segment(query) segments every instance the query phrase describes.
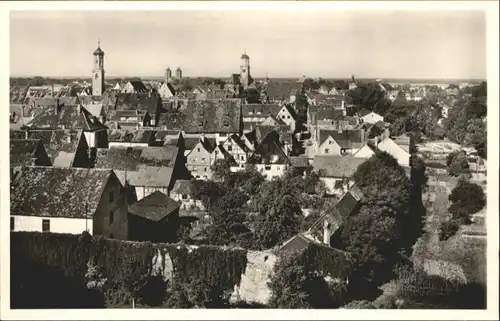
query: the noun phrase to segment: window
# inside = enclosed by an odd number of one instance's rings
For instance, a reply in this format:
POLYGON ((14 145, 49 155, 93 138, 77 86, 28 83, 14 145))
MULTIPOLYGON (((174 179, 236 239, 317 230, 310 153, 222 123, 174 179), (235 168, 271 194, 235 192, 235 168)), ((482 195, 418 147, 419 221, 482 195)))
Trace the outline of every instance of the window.
POLYGON ((277 170, 280 170, 280 166, 277 166, 277 170))
POLYGON ((203 158, 201 160, 202 163, 205 163, 205 160, 207 159, 203 158))
POLYGON ((185 200, 186 199, 188 198, 188 195, 186 194, 182 194, 181 198, 185 200))
POLYGON ((226 137, 227 135, 227 133, 219 133, 219 137, 226 137))
POLYGON ((329 153, 329 149, 325 149, 325 153, 329 153))
POLYGON ((10 230, 13 231, 14 231, 15 227, 15 219, 16 218, 12 217, 10 219, 10 230))
POLYGON ((42 232, 50 232, 50 220, 46 219, 43 219, 42 222, 42 232))
POLYGON ((110 211, 109 214, 109 225, 112 225, 114 221, 114 211, 110 211))
POLYGON ((271 166, 270 165, 266 165, 265 168, 266 172, 267 171, 271 170, 271 166))
POLYGON ((113 203, 114 199, 114 191, 110 191, 112 192, 109 192, 109 203, 113 203))
POLYGON ((200 152, 200 148, 197 148, 197 152, 200 152))
POLYGON ((334 143, 330 140, 329 143, 330 145, 334 143))
POLYGON ((241 155, 243 156, 240 156, 240 158, 241 160, 245 160, 245 156, 241 155))
POLYGON ((232 145, 228 145, 228 146, 227 150, 230 151, 232 151, 232 145))
POLYGON ((223 123, 223 124, 225 127, 229 127, 229 121, 228 120, 224 120, 223 123))
POLYGON ((207 168, 205 166, 204 171, 207 172, 207 168))
POLYGON ((289 116, 288 114, 287 119, 290 119, 290 115, 289 116))
POLYGON ((113 239, 114 237, 113 233, 112 232, 109 236, 110 239, 113 239))

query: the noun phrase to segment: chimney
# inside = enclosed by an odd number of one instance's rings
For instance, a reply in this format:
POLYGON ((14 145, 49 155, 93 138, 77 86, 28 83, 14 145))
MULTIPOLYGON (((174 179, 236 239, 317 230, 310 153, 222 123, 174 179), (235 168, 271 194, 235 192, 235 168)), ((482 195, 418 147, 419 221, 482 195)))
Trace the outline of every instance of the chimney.
POLYGON ((27 131, 25 131, 25 139, 29 139, 29 132, 27 131))
POLYGON ((68 134, 67 138, 66 136, 67 143, 71 143, 72 139, 71 134, 68 134))
POLYGON ((31 160, 31 166, 36 166, 36 162, 37 158, 36 157, 32 157, 31 160))
POLYGON ((51 89, 51 96, 54 97, 54 84, 52 84, 51 89))
POLYGON ((324 226, 323 243, 328 246, 330 246, 330 236, 331 238, 330 229, 330 224, 329 222, 325 220, 324 222, 324 226))
POLYGON ((77 114, 80 115, 81 113, 81 105, 79 105, 81 104, 77 105, 77 114))

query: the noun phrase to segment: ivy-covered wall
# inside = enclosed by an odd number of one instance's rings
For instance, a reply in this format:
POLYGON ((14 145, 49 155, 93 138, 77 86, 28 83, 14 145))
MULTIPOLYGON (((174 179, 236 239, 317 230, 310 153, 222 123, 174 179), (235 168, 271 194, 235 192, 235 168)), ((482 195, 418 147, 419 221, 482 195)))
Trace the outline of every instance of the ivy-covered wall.
MULTIPOLYGON (((226 307, 231 303, 266 304, 271 296, 268 285, 274 266, 279 258, 271 251, 248 251, 244 249, 212 246, 193 246, 173 244, 159 244, 114 240, 98 236, 25 232, 12 232, 11 237, 11 308, 59 308, 70 307, 81 308, 130 307, 131 302, 141 305, 174 308, 205 307, 226 307)), ((330 276, 345 278, 349 269, 348 257, 337 251, 330 251, 323 247, 312 247, 297 257, 297 264, 305 264, 330 276)))

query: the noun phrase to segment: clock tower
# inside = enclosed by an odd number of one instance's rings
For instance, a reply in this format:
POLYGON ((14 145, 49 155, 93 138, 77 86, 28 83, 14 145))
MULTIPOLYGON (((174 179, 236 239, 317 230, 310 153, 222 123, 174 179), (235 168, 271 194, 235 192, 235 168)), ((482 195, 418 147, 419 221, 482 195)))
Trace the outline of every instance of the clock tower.
POLYGON ((93 56, 94 60, 93 64, 92 77, 92 96, 101 96, 104 91, 104 65, 103 67, 104 59, 104 53, 100 47, 100 41, 98 41, 98 48, 94 51, 93 56))

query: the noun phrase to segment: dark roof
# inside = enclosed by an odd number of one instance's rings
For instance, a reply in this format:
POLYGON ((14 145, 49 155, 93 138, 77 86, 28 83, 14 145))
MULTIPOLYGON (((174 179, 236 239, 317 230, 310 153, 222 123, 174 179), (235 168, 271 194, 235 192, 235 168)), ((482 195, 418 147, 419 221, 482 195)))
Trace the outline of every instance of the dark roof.
POLYGON ((52 164, 57 167, 71 167, 75 158, 76 153, 81 140, 85 139, 85 147, 87 144, 82 130, 37 130, 33 131, 11 131, 11 137, 22 138, 28 137, 30 139, 42 140, 47 154, 52 164))
POLYGON ((82 129, 86 131, 91 131, 107 129, 107 127, 100 122, 98 118, 89 113, 84 107, 78 106, 64 106, 57 108, 48 108, 43 110, 37 115, 34 118, 28 125, 30 128, 37 129, 82 129))
POLYGON ((287 241, 279 248, 278 253, 288 253, 292 252, 305 250, 309 245, 317 243, 312 240, 306 237, 301 234, 297 234, 287 241))
POLYGON ((335 120, 342 119, 344 118, 343 111, 338 109, 336 109, 331 106, 310 106, 308 112, 310 119, 311 124, 316 124, 315 120, 316 121, 325 120, 335 120))
POLYGON ((26 117, 36 116, 39 113, 46 109, 54 110, 55 108, 58 104, 57 98, 51 98, 53 97, 49 98, 27 98, 24 103, 23 116, 26 117))
POLYGON ((137 171, 140 165, 144 165, 152 167, 160 167, 158 166, 172 167, 177 157, 178 147, 169 145, 161 147, 112 147, 108 149, 98 149, 97 156, 96 168, 106 168, 118 170, 122 170, 137 171))
POLYGON ((240 59, 250 59, 250 57, 245 53, 242 54, 240 59))
POLYGON ((210 100, 200 101, 190 100, 178 106, 172 106, 167 112, 162 115, 159 126, 165 126, 170 130, 182 130, 187 133, 216 133, 220 132, 227 133, 236 133, 240 132, 241 118, 241 99, 227 99, 225 100, 210 100))
POLYGON ((145 85, 142 81, 130 81, 130 83, 132 86, 134 90, 134 91, 139 92, 144 92, 148 91, 147 87, 145 85))
POLYGON ((37 157, 37 153, 43 146, 39 140, 25 139, 10 139, 10 166, 28 166, 33 165, 32 160, 37 157))
POLYGON ((93 54, 96 55, 104 55, 104 53, 100 47, 99 45, 98 47, 94 52, 93 54))
POLYGON ((19 175, 11 186, 11 195, 10 202, 12 215, 28 215, 52 217, 85 218, 86 213, 91 217, 95 212, 100 201, 106 185, 115 174, 110 170, 71 168, 43 167, 26 167, 19 175))
POLYGON ((315 235, 323 235, 324 222, 327 221, 330 226, 330 230, 331 236, 342 225, 347 217, 355 213, 359 209, 361 198, 362 200, 363 195, 359 189, 354 185, 346 192, 336 204, 331 212, 327 212, 322 215, 315 223, 313 223, 310 229, 315 235))
POLYGON ((129 213, 153 221, 157 222, 161 220, 167 216, 173 213, 180 208, 180 203, 172 199, 163 193, 158 191, 157 191, 144 198, 130 206, 129 207, 129 213))
POLYGON ((349 178, 353 176, 359 166, 366 161, 366 159, 352 156, 323 155, 322 155, 314 155, 314 161, 313 166, 314 170, 324 177, 334 177, 339 178, 344 177, 349 178))
POLYGON ((257 142, 260 142, 264 140, 269 134, 274 132, 278 135, 279 139, 279 141, 284 143, 291 144, 292 142, 292 135, 289 131, 290 127, 286 125, 270 126, 257 125, 255 128, 255 133, 257 142))
POLYGON ((146 111, 148 110, 141 110, 137 109, 135 110, 110 110, 107 115, 107 118, 111 121, 123 121, 120 119, 125 118, 137 118, 136 122, 142 122, 148 112, 146 111))
POLYGON ((292 95, 296 95, 298 91, 302 88, 302 83, 296 82, 281 82, 269 81, 264 90, 268 97, 280 100, 288 99, 292 95))
POLYGON ((256 148, 253 154, 249 157, 248 162, 255 164, 287 164, 291 165, 290 159, 288 158, 279 145, 279 143, 274 135, 267 135, 264 139, 256 148))
POLYGON ((237 136, 239 135, 234 134, 230 136, 231 140, 241 148, 244 152, 248 153, 250 151, 246 144, 242 141, 242 137, 237 136))
POLYGON ((149 143, 153 138, 156 132, 152 130, 137 130, 115 129, 107 130, 108 134, 108 142, 121 142, 144 143, 149 143))
POLYGON ((142 152, 142 148, 126 147, 112 147, 108 149, 98 149, 97 154, 97 161, 94 168, 104 168, 118 170, 127 170, 132 171, 136 170, 140 163, 140 159, 142 152))
POLYGON ((343 148, 361 148, 365 142, 365 138, 364 131, 359 129, 351 130, 345 130, 341 131, 337 130, 324 130, 320 129, 319 138, 319 144, 321 144, 327 140, 330 136, 343 148))
POLYGON ((146 110, 151 114, 149 115, 155 116, 157 112, 161 105, 161 98, 158 94, 154 93, 150 94, 146 93, 121 93, 116 95, 116 101, 113 109, 120 110, 146 110))

